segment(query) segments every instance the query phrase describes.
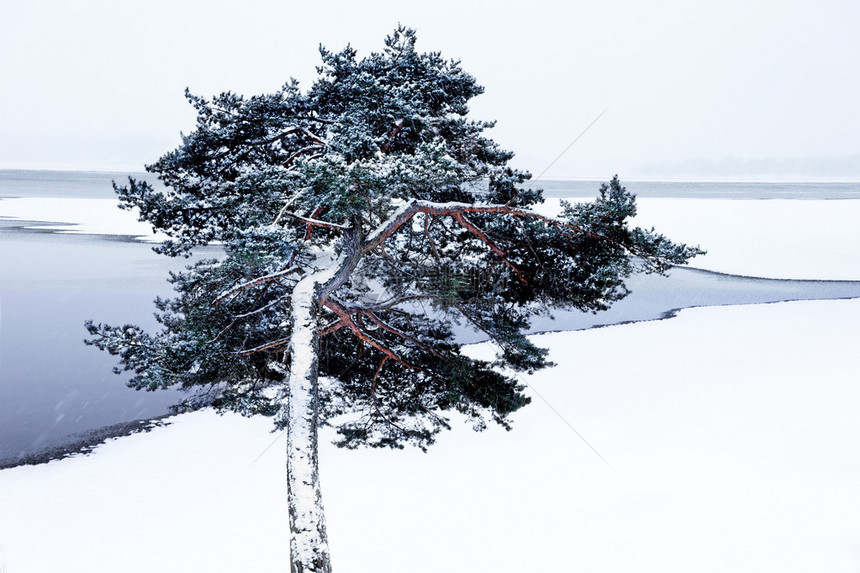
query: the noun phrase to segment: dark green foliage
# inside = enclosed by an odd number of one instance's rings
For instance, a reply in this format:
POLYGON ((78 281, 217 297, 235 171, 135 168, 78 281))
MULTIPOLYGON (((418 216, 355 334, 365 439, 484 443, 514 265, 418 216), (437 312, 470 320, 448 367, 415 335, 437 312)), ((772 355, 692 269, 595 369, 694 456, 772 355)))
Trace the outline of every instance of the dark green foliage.
POLYGON ((290 296, 297 279, 314 271, 321 253, 340 253, 344 271, 319 303, 320 422, 337 425, 342 446, 426 447, 448 423, 445 411, 461 412, 480 430, 490 419, 508 428, 510 414, 529 402, 511 371, 531 372, 550 365, 545 352, 523 336, 532 316, 565 307, 597 312, 627 294, 623 280, 635 272, 662 272, 700 252, 650 231, 629 228, 626 221, 635 214, 635 199, 615 179, 602 187, 595 202, 565 206, 558 219, 541 218, 527 209, 542 201, 541 192, 522 187, 529 175, 506 166, 512 156, 482 134, 493 124, 467 119, 468 102, 483 90, 456 62, 415 51, 415 32, 401 28, 385 41, 385 50, 360 60, 350 47, 336 54, 323 49, 318 81, 305 93, 292 81, 276 93, 248 98, 227 92, 210 100, 187 94, 198 113, 197 127, 178 148, 147 168, 164 182, 163 189, 134 180, 116 190, 125 208, 139 207, 142 218, 172 238, 158 250, 172 256, 187 254, 198 245, 223 244, 223 258, 198 263, 172 278, 177 298, 157 301, 161 331, 151 335, 136 328, 88 324, 92 344, 119 357, 122 367, 133 372, 132 387, 150 390, 177 385, 193 393, 179 408, 193 409, 209 405, 251 414, 277 415, 283 398, 282 386, 290 365, 290 296), (456 329, 476 329, 498 344, 499 353, 492 363, 462 355, 456 329), (392 227, 392 217, 411 207, 424 209, 392 227))

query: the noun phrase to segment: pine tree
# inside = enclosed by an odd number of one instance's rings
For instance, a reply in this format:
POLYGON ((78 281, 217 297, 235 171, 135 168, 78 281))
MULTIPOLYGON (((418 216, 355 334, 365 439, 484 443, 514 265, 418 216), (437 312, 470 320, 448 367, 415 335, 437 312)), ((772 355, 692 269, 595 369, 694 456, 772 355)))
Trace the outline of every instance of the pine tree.
POLYGON ((292 572, 331 571, 317 472, 317 430, 321 423, 336 426, 340 447, 427 447, 450 422, 445 413, 458 412, 481 430, 490 421, 508 428, 510 415, 530 401, 511 372, 530 372, 550 366, 545 352, 524 335, 532 317, 559 309, 602 310, 628 293, 623 281, 634 272, 662 272, 701 251, 626 224, 636 213, 635 198, 614 178, 591 203, 565 204, 556 218, 542 216, 530 209, 542 201, 541 192, 523 187, 530 175, 507 166, 512 156, 483 134, 494 124, 468 119, 468 102, 483 91, 474 78, 438 53, 418 53, 415 32, 401 27, 385 40, 385 49, 360 60, 351 46, 337 53, 322 49, 318 80, 305 92, 293 80, 275 93, 247 98, 228 92, 210 99, 185 94, 198 113, 196 129, 147 170, 158 175, 164 187, 133 179, 116 190, 124 208, 139 208, 141 217, 171 237, 156 250, 168 256, 188 255, 199 245, 221 244, 224 256, 198 262, 170 277, 177 296, 156 301, 161 330, 153 335, 133 325, 115 326, 89 323, 90 343, 119 357, 122 368, 134 372, 130 387, 149 390, 178 386, 190 393, 175 409, 182 411, 206 407, 272 417, 276 428, 286 429, 292 572), (463 356, 456 329, 476 329, 499 347, 494 362, 463 356))

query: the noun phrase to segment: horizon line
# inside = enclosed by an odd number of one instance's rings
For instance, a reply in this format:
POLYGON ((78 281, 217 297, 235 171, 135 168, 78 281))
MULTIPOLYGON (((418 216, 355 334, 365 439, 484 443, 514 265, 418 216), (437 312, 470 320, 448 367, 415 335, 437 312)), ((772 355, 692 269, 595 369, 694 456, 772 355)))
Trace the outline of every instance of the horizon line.
MULTIPOLYGON (((619 180, 634 182, 651 182, 724 183, 860 183, 860 175, 846 176, 758 175, 729 175, 725 176, 703 175, 669 175, 665 176, 639 175, 631 175, 619 176, 619 180)), ((19 172, 40 172, 63 173, 92 174, 115 174, 119 175, 142 174, 148 174, 145 169, 139 168, 125 170, 120 168, 58 167, 0 167, 0 173, 19 172)), ((605 182, 612 176, 584 175, 576 176, 545 176, 528 180, 532 182, 546 181, 550 182, 554 181, 561 182, 567 181, 578 182, 605 182)))

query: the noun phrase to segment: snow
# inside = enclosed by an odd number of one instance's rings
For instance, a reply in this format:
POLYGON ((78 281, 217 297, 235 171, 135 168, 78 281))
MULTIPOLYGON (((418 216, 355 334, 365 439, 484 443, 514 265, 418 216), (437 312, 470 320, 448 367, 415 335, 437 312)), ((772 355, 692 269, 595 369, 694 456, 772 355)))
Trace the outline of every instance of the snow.
POLYGON ((860 218, 860 200, 809 201, 801 200, 748 200, 640 199, 636 225, 644 227, 653 226, 660 232, 676 241, 700 244, 709 251, 707 255, 693 260, 691 266, 727 273, 771 278, 860 280, 860 235, 857 231, 857 222, 860 218))
MULTIPOLYGON (((236 563, 237 553, 242 552, 243 567, 234 567, 233 571, 278 570, 281 556, 277 552, 241 551, 244 542, 275 548, 286 544, 288 528, 282 459, 271 451, 256 460, 272 440, 269 419, 246 420, 236 416, 220 417, 209 411, 176 417, 170 427, 113 441, 101 446, 97 456, 75 458, 39 466, 0 471, 0 568, 4 573, 144 571, 194 571, 194 562, 218 561, 219 554, 225 554, 225 563, 236 563), (265 475, 280 476, 279 484, 265 475)), ((218 563, 210 571, 226 571, 218 563)))
MULTIPOLYGON (((673 199, 637 198, 638 213, 632 224, 645 228, 654 228, 674 241, 703 246, 709 253, 691 260, 689 266, 725 273, 768 278, 842 280, 860 280, 860 235, 857 231, 857 222, 860 218, 860 200, 783 200, 673 199)), ((548 199, 535 210, 545 215, 556 215, 559 211, 559 199, 548 199)))
MULTIPOLYGON (((337 450, 328 429, 320 437, 320 468, 332 560, 336 573, 461 571, 498 573, 532 571, 805 573, 809 571, 856 572, 860 567, 860 436, 857 340, 860 299, 691 309, 670 320, 538 336, 559 366, 525 378, 535 402, 517 414, 512 433, 493 428, 477 435, 459 421, 427 455, 417 451, 337 450), (608 461, 607 465, 567 426, 569 422, 608 461)), ((174 417, 168 426, 106 443, 89 456, 0 471, 0 569, 3 573, 218 572, 288 570, 289 550, 284 436, 270 434, 271 421, 203 412, 174 417)), ((639 226, 654 226, 675 240, 698 243, 711 251, 692 266, 756 276, 860 279, 859 201, 769 201, 641 199, 639 226)), ((56 220, 80 221, 89 216, 81 203, 56 220)), ((6 199, 0 202, 0 215, 54 221, 48 216, 13 215, 6 199)), ((479 344, 468 351, 490 357, 491 349, 479 344)))
POLYGON ((137 211, 125 211, 117 208, 118 202, 114 199, 76 198, 51 198, 36 197, 32 198, 5 198, 0 201, 0 218, 19 219, 25 221, 39 221, 57 223, 52 225, 28 225, 29 227, 68 233, 114 235, 132 236, 148 241, 159 242, 165 239, 165 235, 155 235, 150 224, 138 221, 137 211))
POLYGON ((293 327, 291 332, 290 353, 291 361, 288 385, 288 396, 284 408, 290 431, 287 436, 288 466, 288 478, 292 495, 289 500, 289 511, 293 514, 295 534, 289 539, 295 561, 306 566, 315 563, 320 559, 327 563, 329 552, 325 537, 325 521, 321 500, 320 481, 317 474, 317 444, 314 397, 316 390, 313 377, 316 359, 313 350, 315 316, 312 309, 315 288, 328 283, 341 267, 341 259, 333 259, 329 256, 318 256, 316 263, 322 263, 323 268, 302 278, 293 289, 291 303, 293 327))
MULTIPOLYGON (((525 379, 610 462, 608 468, 540 398, 517 415, 513 432, 492 429, 478 435, 459 422, 430 452, 340 451, 321 439, 321 473, 333 562, 337 572, 525 571, 798 572, 854 572, 860 567, 860 464, 856 338, 860 300, 691 309, 671 320, 539 336, 559 366, 525 379)), ((169 426, 107 443, 90 456, 0 472, 0 568, 6 572, 208 572, 285 570, 288 533, 284 472, 285 438, 269 434, 269 420, 201 412, 176 417, 169 426)), ((474 354, 490 352, 479 345, 474 354)))

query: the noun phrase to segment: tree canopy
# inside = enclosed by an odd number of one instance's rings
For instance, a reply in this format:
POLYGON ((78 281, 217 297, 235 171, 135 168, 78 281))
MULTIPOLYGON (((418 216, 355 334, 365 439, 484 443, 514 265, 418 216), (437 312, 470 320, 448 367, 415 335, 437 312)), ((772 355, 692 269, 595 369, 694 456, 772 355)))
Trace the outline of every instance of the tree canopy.
POLYGON ((120 356, 124 368, 134 371, 131 387, 150 390, 172 386, 198 391, 178 407, 186 410, 210 405, 247 414, 278 415, 278 395, 266 389, 283 382, 288 355, 290 290, 323 250, 346 251, 356 259, 341 283, 329 290, 320 310, 319 372, 331 381, 322 388, 322 420, 337 420, 342 445, 399 446, 408 442, 425 447, 448 421, 439 413, 454 409, 472 418, 479 428, 489 419, 507 426, 509 415, 528 402, 516 380, 502 370, 531 371, 548 366, 545 353, 523 334, 532 316, 558 309, 602 310, 628 293, 623 280, 635 271, 661 272, 699 252, 626 223, 636 213, 635 198, 615 179, 600 188, 597 201, 565 206, 557 218, 545 218, 528 209, 543 200, 540 191, 522 188, 530 175, 507 166, 512 156, 483 134, 493 123, 467 119, 468 102, 483 91, 474 78, 438 53, 417 53, 414 31, 400 28, 386 40, 384 51, 359 60, 351 47, 335 53, 323 49, 319 78, 306 93, 293 80, 276 93, 246 98, 228 91, 211 99, 186 94, 198 113, 196 130, 183 137, 181 146, 146 168, 160 177, 164 189, 136 180, 116 189, 125 208, 138 207, 142 218, 172 238, 157 250, 175 257, 205 244, 223 244, 224 257, 199 262, 171 278, 177 298, 156 301, 163 330, 151 335, 134 326, 89 326, 95 344, 120 356), (479 330, 499 346, 498 358, 491 363, 464 357, 452 328, 456 323, 479 330))
MULTIPOLYGON (((197 112, 197 124, 178 147, 147 168, 164 186, 133 179, 116 188, 123 208, 138 208, 142 219, 171 238, 156 250, 170 256, 187 255, 201 245, 221 245, 223 256, 197 262, 170 278, 177 296, 156 301, 161 330, 151 334, 134 325, 114 326, 89 323, 90 343, 120 357, 121 367, 134 373, 129 385, 145 391, 177 386, 191 393, 176 409, 209 407, 272 416, 276 426, 311 438, 292 447, 290 457, 312 448, 308 471, 316 472, 316 425, 336 426, 339 446, 427 447, 449 423, 449 413, 460 412, 479 430, 491 421, 508 428, 511 414, 530 401, 514 374, 548 367, 547 353, 525 335, 533 317, 559 309, 602 310, 628 293, 623 281, 634 272, 663 272, 702 251, 627 224, 636 213, 635 198, 614 178, 599 188, 596 201, 564 205, 556 217, 547 217, 531 209, 543 201, 541 191, 524 186, 531 176, 508 165, 513 155, 484 135, 494 123, 469 119, 468 102, 484 91, 458 62, 415 50, 416 33, 401 27, 385 40, 385 50, 360 59, 350 46, 336 53, 323 49, 317 80, 305 92, 292 80, 276 92, 247 98, 227 91, 211 99, 185 94, 197 112), (499 348, 495 360, 477 360, 462 353, 462 331, 477 331, 499 348)), ((329 570, 319 555, 305 560, 304 570, 329 570)), ((308 529, 294 524, 294 533, 308 529)))

